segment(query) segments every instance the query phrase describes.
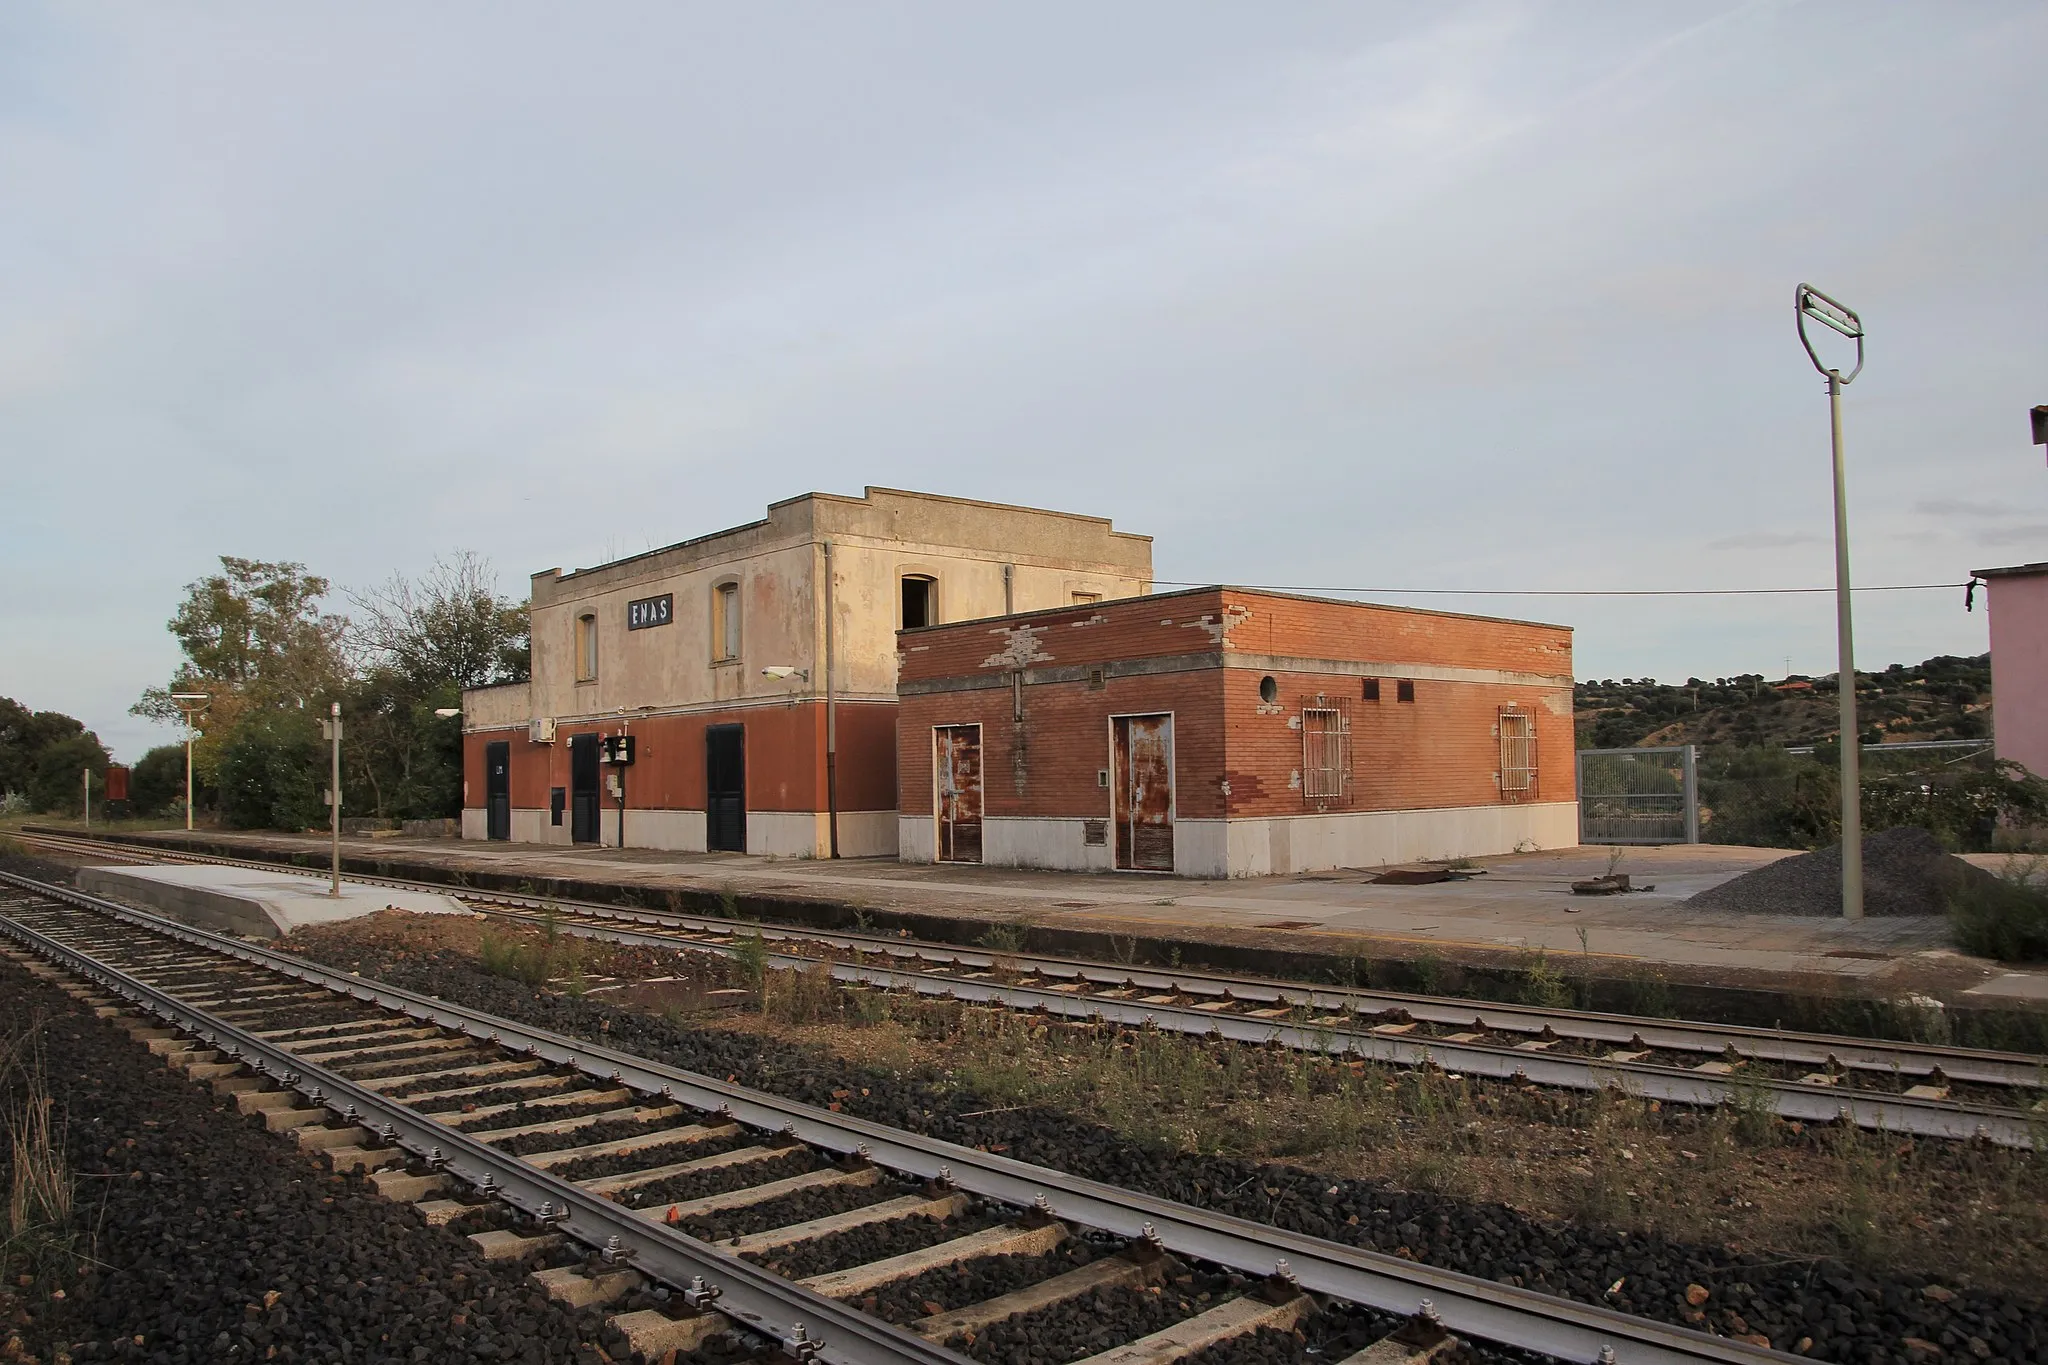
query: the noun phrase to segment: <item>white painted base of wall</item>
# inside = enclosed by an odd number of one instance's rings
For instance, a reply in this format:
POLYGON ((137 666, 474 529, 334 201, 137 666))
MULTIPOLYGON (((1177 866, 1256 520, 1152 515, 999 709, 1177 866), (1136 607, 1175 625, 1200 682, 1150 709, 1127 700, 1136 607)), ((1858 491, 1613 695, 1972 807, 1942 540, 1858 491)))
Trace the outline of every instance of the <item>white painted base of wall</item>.
MULTIPOLYGON (((838 817, 840 852, 842 858, 867 857, 894 857, 898 849, 898 819, 895 811, 841 811, 838 817)), ((829 843, 825 851, 829 855, 829 843)))
POLYGON ((983 820, 983 860, 987 865, 1044 868, 1078 871, 1105 871, 1112 867, 1113 851, 1107 844, 1090 846, 1084 842, 1083 819, 1000 817, 983 820))
POLYGON ((930 864, 936 862, 937 842, 936 822, 932 816, 898 815, 897 820, 898 861, 907 863, 930 864))
POLYGON ((567 845, 571 843, 571 833, 565 814, 564 823, 558 826, 550 823, 550 812, 542 809, 514 809, 511 814, 511 839, 522 843, 567 845))
POLYGON ((460 837, 465 840, 485 840, 487 836, 487 811, 481 808, 465 808, 461 811, 460 822, 460 837))
POLYGON ((1190 871, 1188 875, 1239 877, 1302 872, 1343 867, 1369 867, 1434 858, 1498 855, 1525 849, 1569 848, 1578 843, 1578 810, 1576 801, 1496 805, 1389 812, 1353 812, 1248 820, 1181 822, 1176 829, 1177 845, 1183 831, 1196 824, 1227 826, 1226 871, 1190 871))
MULTIPOLYGON (((626 814, 626 842, 629 847, 702 853, 707 847, 707 821, 705 812, 694 810, 638 810, 629 808, 626 814)), ((616 842, 616 812, 603 826, 606 842, 616 842)))
MULTIPOLYGON (((1215 879, 1296 873, 1342 867, 1368 867, 1433 858, 1505 854, 1518 849, 1572 848, 1578 842, 1578 809, 1574 801, 1388 812, 1351 812, 1258 819, 1186 819, 1175 822, 1175 876, 1215 879)), ((1079 871, 1103 871, 1112 869, 1113 849, 1085 846, 1082 819, 1000 817, 987 819, 983 826, 985 864, 1079 871)), ((902 815, 897 820, 898 858, 907 863, 933 863, 936 857, 936 827, 931 817, 902 815)))

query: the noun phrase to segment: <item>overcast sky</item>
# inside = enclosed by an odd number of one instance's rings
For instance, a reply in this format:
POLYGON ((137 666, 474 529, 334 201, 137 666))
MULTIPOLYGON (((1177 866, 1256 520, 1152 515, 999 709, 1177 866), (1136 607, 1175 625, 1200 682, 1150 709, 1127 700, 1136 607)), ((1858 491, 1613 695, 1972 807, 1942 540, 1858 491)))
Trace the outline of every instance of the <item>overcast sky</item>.
MULTIPOLYGON (((1846 406, 1857 577, 1865 583, 1959 582, 1971 568, 2048 559, 2048 478, 2025 409, 2048 398, 2048 7, 2037 3, 1059 4, 12 4, 0 10, 0 694, 81 716, 127 760, 169 735, 125 713, 177 660, 163 621, 219 554, 293 559, 358 588, 462 548, 488 555, 516 595, 532 570, 588 564, 752 519, 774 498, 881 484, 1094 513, 1153 537, 1159 579, 1369 589, 1822 586, 1832 583, 1826 398, 1793 333, 1792 289, 1806 278, 1862 311, 1873 339, 1846 406)), ((1575 624, 1581 677, 1833 670, 1831 599, 1389 598, 1575 624)), ((1985 619, 1953 591, 1861 597, 1861 666, 1985 649, 1985 619)))

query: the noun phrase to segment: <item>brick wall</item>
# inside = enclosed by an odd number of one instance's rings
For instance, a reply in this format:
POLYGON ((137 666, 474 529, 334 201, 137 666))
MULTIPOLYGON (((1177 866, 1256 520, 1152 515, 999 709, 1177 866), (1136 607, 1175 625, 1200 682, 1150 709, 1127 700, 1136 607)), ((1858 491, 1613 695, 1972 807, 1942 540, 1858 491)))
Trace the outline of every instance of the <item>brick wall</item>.
MULTIPOLYGON (((822 703, 802 702, 636 719, 629 727, 636 740, 635 762, 627 776, 628 805, 633 809, 703 810, 706 800, 706 729, 713 725, 741 723, 746 727, 747 808, 762 811, 817 811, 825 808, 822 703)), ((464 735, 465 807, 481 809, 485 801, 484 752, 486 743, 505 740, 510 746, 511 805, 519 809, 547 809, 552 787, 570 788, 570 739, 577 734, 612 734, 618 725, 560 725, 553 744, 532 744, 525 728, 474 732, 464 735)), ((896 803, 893 763, 894 704, 868 702, 839 704, 839 805, 841 810, 890 810, 896 803)))
POLYGON ((1499 804, 1499 711, 1511 705, 1536 717, 1536 775, 1528 802, 1569 801, 1574 795, 1570 630, 1559 627, 1226 589, 1206 589, 904 632, 897 761, 904 814, 929 814, 933 787, 932 726, 978 722, 983 728, 984 813, 989 816, 1100 816, 1109 808, 1096 772, 1109 764, 1110 715, 1162 711, 1175 713, 1177 817, 1267 817, 1342 810, 1381 811, 1499 804), (1343 701, 1351 728, 1350 799, 1319 804, 1304 799, 1298 783, 1303 761, 1302 704, 1318 694, 1343 701), (1024 670, 1024 723, 1016 723, 1009 675, 1024 670), (1366 678, 1379 679, 1379 701, 1364 700, 1366 678), (1411 702, 1398 700, 1404 675, 1414 688, 1411 702), (1275 701, 1265 703, 1259 689, 1271 676, 1275 701))

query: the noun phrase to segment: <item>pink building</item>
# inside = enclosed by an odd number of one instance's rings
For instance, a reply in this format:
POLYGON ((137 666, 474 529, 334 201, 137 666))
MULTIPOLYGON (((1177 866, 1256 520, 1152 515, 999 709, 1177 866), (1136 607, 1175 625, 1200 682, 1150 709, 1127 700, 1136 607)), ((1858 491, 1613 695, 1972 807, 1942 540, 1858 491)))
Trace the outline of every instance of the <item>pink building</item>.
POLYGON ((1975 576, 1985 580, 1989 620, 1996 755, 2017 762, 2036 774, 2048 778, 2048 561, 2018 566, 1975 570, 1975 576))

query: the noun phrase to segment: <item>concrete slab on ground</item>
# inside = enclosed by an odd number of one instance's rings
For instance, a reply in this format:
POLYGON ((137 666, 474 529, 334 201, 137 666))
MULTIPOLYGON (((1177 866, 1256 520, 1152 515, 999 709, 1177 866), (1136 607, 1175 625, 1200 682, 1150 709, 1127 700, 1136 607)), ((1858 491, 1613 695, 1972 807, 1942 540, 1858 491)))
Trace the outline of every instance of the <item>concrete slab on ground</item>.
POLYGON ((279 937, 301 927, 362 917, 389 908, 421 913, 472 913, 449 895, 363 885, 343 879, 340 898, 330 897, 327 880, 281 872, 227 866, 93 866, 81 870, 77 880, 81 890, 123 898, 204 929, 254 937, 279 937))

